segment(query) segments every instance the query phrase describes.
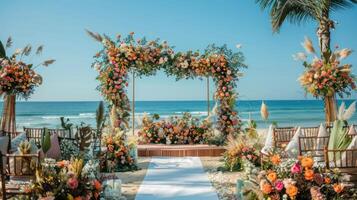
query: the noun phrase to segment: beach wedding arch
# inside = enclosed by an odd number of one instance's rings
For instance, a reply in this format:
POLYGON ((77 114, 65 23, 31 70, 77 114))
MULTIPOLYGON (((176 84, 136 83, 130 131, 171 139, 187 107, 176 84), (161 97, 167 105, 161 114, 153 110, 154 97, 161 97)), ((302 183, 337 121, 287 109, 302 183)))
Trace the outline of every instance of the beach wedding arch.
POLYGON ((104 34, 102 35, 88 31, 89 35, 99 42, 103 45, 103 49, 94 56, 95 60, 92 66, 99 71, 97 78, 100 83, 98 87, 104 98, 108 101, 111 106, 112 127, 116 128, 125 129, 129 128, 130 104, 126 90, 128 86, 128 73, 133 72, 137 77, 155 75, 156 71, 162 70, 169 76, 175 76, 177 80, 194 78, 199 77, 212 77, 216 87, 215 97, 219 104, 217 127, 224 136, 235 133, 240 131, 241 122, 235 109, 235 102, 237 95, 235 90, 239 75, 240 69, 247 66, 243 63, 244 58, 242 52, 234 52, 228 49, 226 45, 219 47, 210 44, 206 49, 203 54, 191 51, 183 52, 174 52, 173 48, 165 41, 155 40, 149 41, 144 38, 135 40, 133 32, 124 38, 119 35, 113 40, 104 34))

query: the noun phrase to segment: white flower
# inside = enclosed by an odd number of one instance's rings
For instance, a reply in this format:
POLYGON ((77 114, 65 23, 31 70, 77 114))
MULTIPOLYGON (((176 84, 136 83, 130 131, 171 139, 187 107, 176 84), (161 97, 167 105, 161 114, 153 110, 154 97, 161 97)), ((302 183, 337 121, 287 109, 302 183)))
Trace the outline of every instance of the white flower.
POLYGON ((236 47, 238 49, 242 48, 242 44, 237 44, 236 47))
POLYGON ((182 64, 181 62, 181 67, 184 68, 188 68, 189 64, 186 59, 182 64))

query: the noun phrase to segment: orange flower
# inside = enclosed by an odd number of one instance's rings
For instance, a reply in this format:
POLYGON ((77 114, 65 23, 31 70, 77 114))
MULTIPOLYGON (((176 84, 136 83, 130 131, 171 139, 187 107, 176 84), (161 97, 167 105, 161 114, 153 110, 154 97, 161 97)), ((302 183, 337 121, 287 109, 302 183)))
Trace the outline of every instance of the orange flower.
POLYGON ((102 185, 101 184, 98 180, 94 180, 93 183, 95 189, 99 191, 100 190, 101 190, 102 185))
POLYGON ((68 162, 65 160, 61 160, 63 161, 60 161, 56 163, 58 167, 62 168, 68 165, 68 162))
POLYGON ((325 177, 324 181, 326 185, 327 184, 330 184, 331 183, 331 179, 329 177, 325 177))
POLYGON ((277 179, 277 174, 274 172, 270 172, 269 174, 268 172, 267 179, 271 182, 275 182, 277 179))
POLYGON ((301 159, 301 163, 302 167, 307 168, 312 168, 312 167, 314 163, 313 159, 310 157, 302 157, 301 159))
POLYGON ((344 187, 342 184, 335 184, 334 183, 333 188, 336 193, 341 193, 343 191, 344 187))
POLYGON ((73 199, 75 200, 82 200, 82 197, 80 196, 78 196, 73 199))
POLYGON ((310 169, 307 169, 304 174, 305 179, 310 181, 313 180, 314 176, 314 171, 310 169))
POLYGON ((281 159, 279 155, 273 155, 272 157, 271 155, 270 161, 275 165, 276 165, 280 164, 281 160, 281 159))
POLYGON ((296 196, 298 192, 298 188, 294 185, 290 184, 288 186, 287 184, 286 191, 286 192, 291 199, 295 199, 295 195, 296 196))
POLYGON ((261 187, 261 189, 264 194, 268 194, 272 192, 272 186, 268 183, 264 183, 261 187))

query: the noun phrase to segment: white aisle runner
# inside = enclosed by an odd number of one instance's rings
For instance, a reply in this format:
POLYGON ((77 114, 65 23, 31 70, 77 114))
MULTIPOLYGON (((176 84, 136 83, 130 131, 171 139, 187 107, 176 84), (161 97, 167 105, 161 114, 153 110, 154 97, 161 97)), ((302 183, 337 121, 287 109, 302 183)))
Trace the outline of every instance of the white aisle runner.
POLYGON ((196 157, 152 157, 147 173, 142 183, 136 196, 136 200, 218 200, 217 195, 210 182, 205 172, 204 172, 200 158, 196 157))

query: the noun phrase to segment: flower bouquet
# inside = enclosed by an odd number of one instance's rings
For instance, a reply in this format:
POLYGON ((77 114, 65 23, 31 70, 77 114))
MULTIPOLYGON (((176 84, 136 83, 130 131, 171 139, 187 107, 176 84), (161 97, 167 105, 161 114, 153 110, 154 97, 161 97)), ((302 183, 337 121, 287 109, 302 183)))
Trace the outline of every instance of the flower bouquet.
POLYGON ((135 170, 138 168, 135 164, 135 160, 130 156, 130 147, 126 144, 125 135, 123 131, 119 131, 118 129, 114 129, 114 130, 102 135, 102 145, 106 146, 106 151, 102 152, 101 159, 101 172, 117 172, 135 170))
POLYGON ((139 131, 138 135, 140 136, 143 143, 166 144, 201 144, 208 143, 208 140, 212 137, 213 133, 212 126, 210 122, 206 120, 200 122, 199 118, 192 117, 192 115, 188 113, 184 113, 184 114, 181 118, 177 116, 172 117, 168 120, 155 121, 154 117, 151 120, 148 116, 144 116, 143 121, 143 128, 139 131))
MULTIPOLYGON (((47 60, 36 66, 32 66, 34 65, 25 63, 22 59, 27 56, 31 54, 32 46, 28 45, 22 49, 15 50, 15 53, 10 56, 6 55, 5 49, 12 47, 12 41, 10 37, 4 47, 0 41, 0 51, 1 49, 0 58, 0 77, 1 75, 0 84, 0 95, 4 94, 9 95, 16 95, 23 98, 27 99, 34 91, 36 87, 42 84, 42 77, 36 73, 35 69, 40 65, 47 66, 53 63, 56 60, 47 60)), ((36 55, 40 55, 43 49, 43 46, 39 46, 36 51, 36 55)))
POLYGON ((83 160, 79 159, 73 159, 69 161, 65 160, 58 162, 54 160, 50 159, 45 159, 44 163, 42 163, 42 168, 37 171, 36 176, 36 181, 32 188, 34 190, 35 194, 39 196, 39 199, 51 199, 55 200, 68 199, 82 200, 86 199, 90 200, 99 199, 102 191, 102 187, 101 183, 93 173, 90 173, 89 167, 83 163, 83 160))
POLYGON ((324 170, 323 168, 314 166, 314 160, 310 157, 299 157, 299 159, 287 159, 282 161, 279 155, 271 155, 270 160, 269 160, 271 168, 261 171, 258 177, 260 184, 260 189, 266 199, 272 199, 276 200, 283 199, 314 200, 337 199, 352 199, 356 197, 357 193, 351 189, 346 189, 341 176, 338 171, 332 171, 324 170))
POLYGON ((229 170, 230 171, 235 171, 242 170, 243 168, 243 162, 245 161, 249 162, 255 166, 260 166, 260 162, 259 151, 256 147, 249 142, 248 141, 245 137, 241 136, 236 138, 231 135, 229 135, 227 139, 228 139, 227 145, 226 147, 226 151, 223 155, 224 162, 225 164, 225 168, 229 170))

